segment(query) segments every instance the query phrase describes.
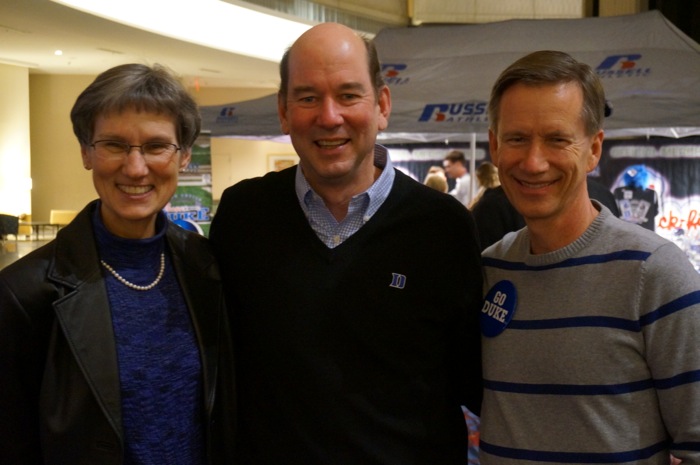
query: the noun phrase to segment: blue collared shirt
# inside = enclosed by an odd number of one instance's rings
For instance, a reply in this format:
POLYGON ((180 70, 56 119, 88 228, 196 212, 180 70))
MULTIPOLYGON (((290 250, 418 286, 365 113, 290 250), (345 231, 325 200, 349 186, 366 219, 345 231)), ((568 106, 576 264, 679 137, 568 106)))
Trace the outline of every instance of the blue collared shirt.
POLYGON ((327 247, 334 248, 358 231, 372 216, 379 209, 390 193, 395 175, 387 149, 380 145, 375 145, 374 154, 374 166, 382 169, 381 174, 368 190, 352 197, 348 209, 348 213, 342 221, 338 222, 326 206, 323 200, 311 187, 305 177, 300 166, 297 166, 295 182, 296 193, 301 207, 314 231, 327 247))

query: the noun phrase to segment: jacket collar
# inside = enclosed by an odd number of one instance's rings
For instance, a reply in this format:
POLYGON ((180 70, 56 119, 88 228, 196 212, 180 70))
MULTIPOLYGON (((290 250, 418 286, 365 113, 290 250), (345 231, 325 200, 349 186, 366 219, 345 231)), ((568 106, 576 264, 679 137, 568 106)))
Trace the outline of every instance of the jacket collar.
MULTIPOLYGON (((53 305, 57 320, 73 352, 75 358, 110 423, 121 438, 121 404, 118 377, 118 365, 109 302, 100 267, 91 218, 98 201, 93 201, 84 208, 69 225, 60 230, 55 240, 55 255, 49 266, 48 279, 58 284, 63 294, 53 305)), ((201 356, 206 410, 209 415, 213 406, 218 367, 223 305, 218 269, 206 240, 170 224, 165 236, 172 258, 173 265, 192 319, 201 356)))

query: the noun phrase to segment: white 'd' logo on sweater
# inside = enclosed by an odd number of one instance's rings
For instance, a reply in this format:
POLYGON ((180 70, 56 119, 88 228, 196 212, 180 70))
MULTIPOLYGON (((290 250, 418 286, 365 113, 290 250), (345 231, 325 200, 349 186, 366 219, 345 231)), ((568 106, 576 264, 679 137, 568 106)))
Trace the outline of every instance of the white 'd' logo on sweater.
POLYGON ((402 274, 396 273, 392 273, 392 280, 389 286, 395 288, 399 289, 403 289, 405 287, 406 281, 406 276, 402 274))

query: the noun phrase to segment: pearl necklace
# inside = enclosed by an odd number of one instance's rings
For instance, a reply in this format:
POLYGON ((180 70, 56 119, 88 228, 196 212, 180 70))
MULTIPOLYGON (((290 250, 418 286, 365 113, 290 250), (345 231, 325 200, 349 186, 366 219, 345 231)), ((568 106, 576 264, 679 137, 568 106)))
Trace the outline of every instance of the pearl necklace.
POLYGON ((159 283, 162 278, 164 274, 165 268, 165 260, 164 253, 161 253, 160 258, 160 269, 157 277, 151 284, 143 286, 134 284, 125 279, 103 260, 100 260, 100 263, 120 282, 130 288, 141 291, 145 291, 149 290, 153 288, 159 283))

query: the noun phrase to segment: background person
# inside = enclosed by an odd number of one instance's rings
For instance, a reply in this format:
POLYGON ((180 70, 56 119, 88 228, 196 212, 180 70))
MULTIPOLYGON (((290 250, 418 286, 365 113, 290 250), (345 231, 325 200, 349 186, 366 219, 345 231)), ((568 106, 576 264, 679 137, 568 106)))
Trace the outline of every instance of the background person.
POLYGON ((88 204, 70 224, 60 230, 54 240, 0 271, 0 464, 231 464, 231 456, 226 451, 233 439, 230 415, 233 406, 232 355, 219 273, 205 239, 170 224, 162 210, 177 188, 178 172, 189 164, 192 146, 200 130, 200 117, 195 103, 176 78, 162 67, 127 64, 103 72, 80 94, 71 112, 74 131, 80 143, 83 165, 91 171, 99 199, 88 204))
POLYGON ((439 166, 431 166, 424 180, 425 185, 432 188, 444 193, 447 193, 448 189, 448 185, 445 173, 443 168, 439 166))
POLYGON ((448 178, 455 180, 455 187, 448 193, 458 200, 466 207, 471 199, 471 178, 468 172, 466 159, 463 152, 456 150, 451 150, 445 157, 443 161, 443 167, 448 178))
POLYGON ((288 134, 301 160, 298 166, 239 183, 225 190, 209 234, 221 267, 234 320, 240 414, 238 464, 368 465, 465 464, 467 459, 467 432, 461 404, 478 413, 482 390, 478 320, 482 285, 479 250, 470 213, 452 198, 428 188, 392 167, 386 148, 375 145, 377 133, 387 127, 391 106, 390 90, 383 82, 375 47, 344 26, 326 22, 303 33, 282 58, 278 110, 283 131, 288 134))
POLYGON ((490 311, 482 314, 485 393, 481 424, 481 464, 603 463, 669 464, 669 451, 687 464, 700 464, 700 346, 696 340, 700 327, 700 277, 681 250, 654 233, 622 221, 588 195, 586 175, 596 167, 602 152, 604 100, 603 87, 595 71, 562 52, 542 51, 525 56, 506 69, 494 83, 489 106, 491 158, 498 168, 502 186, 512 204, 525 219, 526 228, 507 236, 484 252, 486 303, 490 311))
POLYGON ((469 204, 467 208, 473 209, 473 208, 487 190, 500 186, 500 182, 498 176, 498 170, 491 162, 483 162, 476 168, 476 177, 479 185, 479 189, 474 197, 469 204))

